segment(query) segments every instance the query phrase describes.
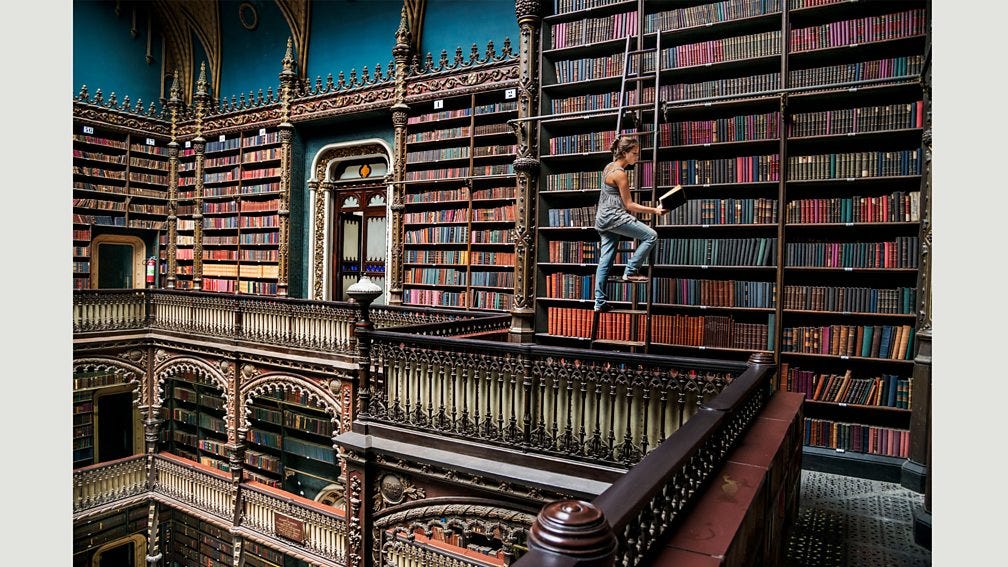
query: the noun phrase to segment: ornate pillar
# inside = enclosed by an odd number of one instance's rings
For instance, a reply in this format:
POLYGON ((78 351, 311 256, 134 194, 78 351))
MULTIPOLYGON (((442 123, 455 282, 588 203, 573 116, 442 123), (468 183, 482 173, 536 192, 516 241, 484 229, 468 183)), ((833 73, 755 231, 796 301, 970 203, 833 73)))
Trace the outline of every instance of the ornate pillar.
POLYGON ((195 95, 196 123, 196 136, 193 140, 195 163, 194 173, 195 177, 194 210, 193 218, 194 222, 193 282, 193 289, 197 291, 202 290, 202 231, 203 227, 202 202, 204 187, 205 150, 206 142, 202 130, 203 125, 202 121, 209 97, 206 76, 205 61, 201 66, 195 95))
POLYGON ((401 14, 400 25, 396 32, 396 43, 393 49, 393 55, 395 63, 395 86, 394 103, 391 108, 394 131, 394 137, 392 179, 392 192, 390 206, 390 231, 392 236, 387 273, 389 294, 387 304, 402 304, 403 282, 403 213, 405 196, 404 171, 406 160, 406 127, 409 107, 405 102, 405 90, 407 63, 411 50, 411 37, 406 6, 404 5, 401 14))
POLYGON ((509 340, 513 342, 525 342, 533 340, 535 311, 534 306, 537 258, 536 250, 538 176, 539 172, 537 124, 527 118, 538 114, 538 66, 537 49, 539 42, 541 19, 541 8, 539 0, 516 0, 516 16, 520 30, 519 59, 518 120, 511 123, 516 133, 517 147, 514 169, 516 174, 516 191, 514 240, 515 250, 515 283, 511 325, 509 340))
POLYGON ((168 182, 167 248, 166 287, 174 290, 177 277, 177 262, 176 258, 177 250, 177 212, 179 157, 179 145, 177 139, 177 123, 181 106, 180 91, 178 84, 178 73, 176 70, 170 90, 170 97, 167 103, 170 114, 170 140, 168 146, 169 163, 168 182))
POLYGON ((290 101, 293 94, 293 89, 297 76, 292 44, 292 38, 288 38, 287 50, 282 62, 283 67, 279 76, 280 82, 281 110, 281 123, 278 125, 281 143, 281 167, 279 216, 279 228, 278 273, 277 296, 288 296, 288 269, 290 200, 292 164, 292 145, 294 134, 294 126, 289 122, 290 101))
POLYGON ((914 538, 917 543, 926 547, 931 548, 931 423, 932 412, 931 393, 932 366, 931 359, 932 331, 932 228, 931 224, 932 162, 931 70, 929 63, 922 76, 925 117, 922 148, 923 165, 920 204, 920 258, 917 287, 917 328, 911 397, 910 451, 909 458, 902 466, 901 486, 926 494, 923 507, 914 510, 914 538))
MULTIPOLYGON (((152 491, 156 481, 156 472, 154 466, 154 456, 157 451, 157 445, 160 434, 160 429, 163 422, 154 415, 161 407, 152 405, 144 424, 144 431, 146 462, 147 483, 148 491, 152 491)), ((160 550, 159 531, 159 517, 158 502, 151 497, 148 501, 147 534, 147 550, 145 559, 148 567, 154 567, 161 562, 162 554, 160 550)), ((149 382, 154 382, 148 371, 149 382)))

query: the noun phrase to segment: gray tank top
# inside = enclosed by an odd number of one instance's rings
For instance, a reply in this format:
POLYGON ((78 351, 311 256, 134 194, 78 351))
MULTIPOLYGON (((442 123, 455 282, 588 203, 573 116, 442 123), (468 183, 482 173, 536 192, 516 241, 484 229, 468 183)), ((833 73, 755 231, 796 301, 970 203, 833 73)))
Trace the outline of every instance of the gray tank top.
POLYGON ((609 230, 635 220, 634 216, 630 214, 624 206, 618 187, 605 183, 605 178, 610 171, 624 171, 624 169, 618 166, 613 167, 612 163, 603 170, 602 185, 596 212, 595 225, 596 230, 609 230))

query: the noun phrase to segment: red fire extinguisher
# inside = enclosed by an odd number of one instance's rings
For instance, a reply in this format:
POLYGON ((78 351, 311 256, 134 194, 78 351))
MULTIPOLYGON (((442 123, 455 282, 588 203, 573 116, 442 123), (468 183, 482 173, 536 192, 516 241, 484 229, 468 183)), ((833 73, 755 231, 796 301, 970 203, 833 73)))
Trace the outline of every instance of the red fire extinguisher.
POLYGON ((155 282, 155 274, 157 262, 156 258, 152 256, 146 260, 146 281, 147 287, 153 287, 155 282))

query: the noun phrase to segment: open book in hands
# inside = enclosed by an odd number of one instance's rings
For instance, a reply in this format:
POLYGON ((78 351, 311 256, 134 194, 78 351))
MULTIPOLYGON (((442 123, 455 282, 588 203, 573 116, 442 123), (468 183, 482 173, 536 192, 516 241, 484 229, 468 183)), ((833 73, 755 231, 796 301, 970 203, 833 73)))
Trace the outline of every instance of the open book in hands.
POLYGON ((666 211, 672 211, 686 202, 685 189, 680 185, 675 185, 675 186, 660 196, 658 200, 660 206, 666 211))

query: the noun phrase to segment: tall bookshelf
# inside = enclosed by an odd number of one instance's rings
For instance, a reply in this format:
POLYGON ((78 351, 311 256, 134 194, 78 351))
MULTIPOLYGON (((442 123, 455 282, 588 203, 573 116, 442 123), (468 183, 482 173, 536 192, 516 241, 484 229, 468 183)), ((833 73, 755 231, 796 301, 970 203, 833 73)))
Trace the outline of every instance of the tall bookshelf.
MULTIPOLYGON (((536 334, 540 342, 588 346, 599 240, 593 225, 601 178, 616 131, 626 38, 646 50, 660 47, 658 79, 629 90, 624 105, 661 103, 656 148, 650 134, 643 136, 641 161, 629 177, 635 200, 648 204, 676 183, 685 186, 688 203, 651 221, 660 236, 653 255, 651 296, 635 298, 633 286, 608 281, 606 293, 618 311, 600 315, 600 338, 643 342, 648 352, 745 358, 753 351, 771 352, 781 364, 780 387, 808 393, 806 446, 833 455, 864 453, 877 462, 897 464, 906 456, 910 411, 906 392, 912 371, 916 299, 923 109, 920 79, 928 31, 926 2, 852 2, 825 0, 740 0, 690 3, 556 0, 543 20, 540 55, 540 157, 536 334), (863 350, 864 336, 881 330, 897 348, 863 350), (819 380, 833 388, 816 394, 819 380)), ((622 242, 611 272, 620 274, 634 244, 622 242)), ((647 61, 634 61, 635 68, 652 71, 647 61)))
POLYGON ((228 531, 196 517, 177 510, 172 510, 170 528, 167 536, 165 557, 166 565, 173 567, 196 565, 210 567, 228 567, 233 565, 232 536, 228 531))
POLYGON ((76 468, 92 464, 94 459, 94 403, 92 390, 74 390, 73 395, 73 467, 76 468))
POLYGON ((92 240, 101 233, 130 234, 161 233, 165 228, 167 213, 167 185, 168 161, 166 140, 134 133, 124 133, 111 129, 84 123, 75 123, 72 138, 73 182, 73 288, 78 289, 91 288, 92 256, 92 240))
POLYGON ((227 438, 223 392, 217 386, 205 384, 193 375, 182 375, 166 382, 166 425, 162 439, 163 449, 176 455, 225 471, 230 470, 226 448, 227 438))
POLYGON ((403 250, 404 282, 403 303, 481 310, 508 310, 512 307, 514 255, 511 231, 514 225, 515 182, 513 163, 516 150, 515 134, 506 122, 517 116, 517 103, 506 89, 416 103, 407 124, 403 250))
POLYGON ((254 398, 251 409, 251 427, 246 435, 246 449, 243 473, 246 480, 253 480, 313 499, 320 491, 339 482, 340 472, 332 439, 335 426, 330 415, 297 392, 277 392, 254 398))
MULTIPOLYGON (((281 142, 277 130, 270 128, 262 128, 257 130, 220 135, 206 143, 204 153, 203 194, 200 200, 202 261, 202 287, 203 291, 265 295, 276 295, 279 271, 279 231, 281 142)), ((178 218, 176 243, 177 289, 193 288, 194 257, 196 230, 194 217, 196 204, 195 154, 191 141, 185 141, 180 152, 178 218)))

